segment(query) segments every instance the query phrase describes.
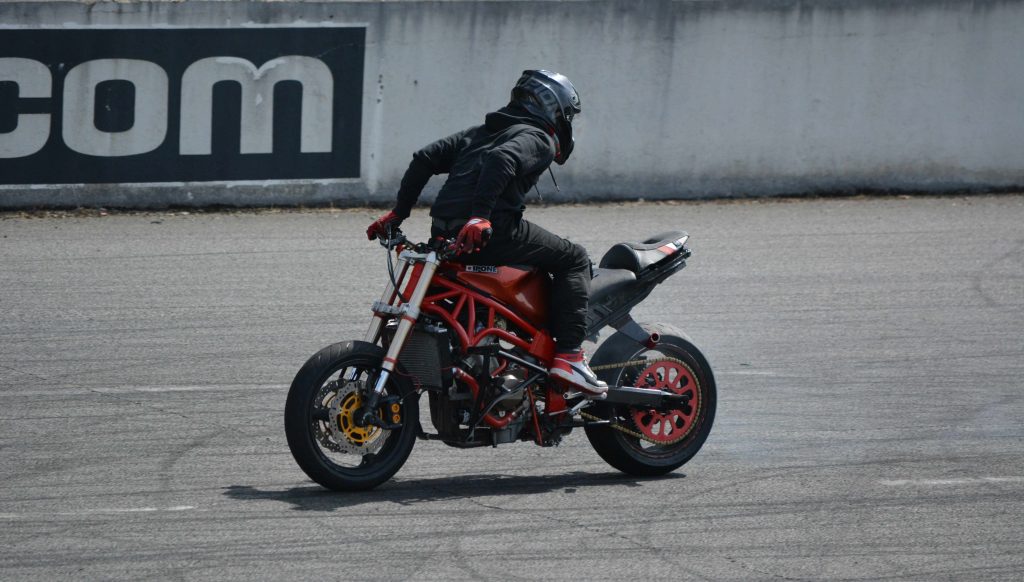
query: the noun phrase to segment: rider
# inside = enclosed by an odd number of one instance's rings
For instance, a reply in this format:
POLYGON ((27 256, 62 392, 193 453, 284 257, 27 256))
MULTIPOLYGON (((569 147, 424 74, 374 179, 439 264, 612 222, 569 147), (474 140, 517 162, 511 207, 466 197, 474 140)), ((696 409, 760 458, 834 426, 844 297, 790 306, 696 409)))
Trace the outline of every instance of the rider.
POLYGON ((389 226, 397 226, 407 217, 431 175, 449 174, 431 207, 432 237, 457 237, 455 260, 466 264, 535 266, 552 276, 550 303, 554 307, 549 326, 556 343, 556 354, 548 373, 584 392, 599 395, 607 391, 607 385, 598 379, 589 366, 582 351, 591 278, 591 264, 585 249, 522 218, 526 194, 552 162, 564 165, 573 150, 572 121, 581 111, 579 95, 567 77, 545 70, 525 70, 512 90, 510 104, 485 116, 485 123, 441 139, 416 152, 402 180, 394 208, 371 224, 366 233, 370 240, 384 235, 389 226))

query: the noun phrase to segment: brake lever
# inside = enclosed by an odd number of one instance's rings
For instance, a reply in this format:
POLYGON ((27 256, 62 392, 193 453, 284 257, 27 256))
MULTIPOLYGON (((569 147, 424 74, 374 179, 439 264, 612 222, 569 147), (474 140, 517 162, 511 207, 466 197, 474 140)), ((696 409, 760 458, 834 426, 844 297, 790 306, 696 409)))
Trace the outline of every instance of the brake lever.
POLYGON ((392 250, 401 245, 406 243, 408 239, 399 227, 391 227, 390 224, 387 228, 386 236, 378 237, 380 245, 390 250, 392 250))
POLYGON ((456 257, 458 254, 454 239, 449 239, 444 242, 442 247, 438 252, 439 259, 446 261, 456 257))
POLYGON ((455 238, 446 238, 439 236, 431 240, 428 246, 430 249, 436 252, 439 259, 443 261, 448 260, 457 255, 457 250, 455 246, 456 240, 455 238))

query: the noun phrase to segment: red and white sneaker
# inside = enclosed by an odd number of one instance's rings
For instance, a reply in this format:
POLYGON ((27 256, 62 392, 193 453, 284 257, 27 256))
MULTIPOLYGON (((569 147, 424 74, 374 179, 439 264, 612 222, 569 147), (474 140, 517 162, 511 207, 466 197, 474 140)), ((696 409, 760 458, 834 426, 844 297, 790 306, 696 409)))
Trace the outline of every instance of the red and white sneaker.
POLYGON ((598 379, 589 366, 582 350, 571 352, 564 352, 556 353, 549 371, 550 376, 561 380, 574 388, 592 395, 604 395, 609 388, 606 383, 598 379))

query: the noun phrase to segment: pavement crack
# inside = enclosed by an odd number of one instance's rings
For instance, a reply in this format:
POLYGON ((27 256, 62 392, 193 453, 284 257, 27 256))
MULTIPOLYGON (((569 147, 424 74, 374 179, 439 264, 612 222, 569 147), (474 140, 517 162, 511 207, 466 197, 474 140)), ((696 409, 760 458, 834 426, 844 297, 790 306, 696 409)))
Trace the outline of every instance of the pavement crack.
POLYGON ((455 491, 449 490, 439 486, 434 485, 430 488, 445 496, 457 499, 462 499, 480 507, 488 509, 506 512, 512 512, 513 510, 485 503, 480 501, 473 496, 469 495, 461 494, 455 491))
POLYGON ((1005 305, 996 298, 990 291, 986 290, 984 284, 986 279, 991 276, 996 267, 1003 262, 1013 262, 1020 263, 1022 254, 1024 251, 1024 239, 1016 241, 1015 245, 1012 249, 982 265, 980 270, 974 275, 972 283, 975 291, 984 301, 988 307, 1004 307, 1005 305))
POLYGON ((1 368, 20 374, 26 375, 46 382, 51 382, 51 379, 39 375, 31 372, 24 371, 19 369, 4 365, 0 365, 0 369, 1 368))
POLYGON ((727 557, 726 560, 730 563, 745 570, 755 573, 762 576, 767 576, 773 579, 777 579, 795 581, 801 582, 807 580, 812 580, 813 578, 790 577, 758 569, 750 566, 741 562, 735 558, 727 557))

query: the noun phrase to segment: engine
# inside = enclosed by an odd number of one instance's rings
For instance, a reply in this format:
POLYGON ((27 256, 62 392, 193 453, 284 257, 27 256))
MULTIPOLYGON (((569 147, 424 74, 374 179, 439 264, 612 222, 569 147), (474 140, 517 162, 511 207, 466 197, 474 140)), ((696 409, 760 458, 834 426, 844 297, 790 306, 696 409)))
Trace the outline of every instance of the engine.
MULTIPOLYGON (((530 402, 525 390, 526 371, 499 357, 474 354, 459 360, 454 378, 461 380, 452 382, 441 392, 431 391, 429 395, 432 421, 442 440, 451 445, 461 447, 505 444, 519 440, 529 414, 530 402), (478 406, 489 406, 488 412, 491 417, 501 421, 508 419, 507 425, 495 427, 481 421, 475 428, 471 426, 477 418, 474 413, 478 406), (475 396, 469 384, 477 381, 479 397, 475 396)), ((485 347, 499 344, 495 338, 488 338, 477 347, 485 347)))
POLYGON ((500 418, 512 415, 517 415, 507 426, 501 429, 493 429, 494 444, 501 444, 513 442, 517 440, 527 418, 528 414, 524 414, 529 408, 529 400, 526 396, 525 389, 521 387, 524 379, 513 373, 509 372, 496 379, 496 384, 500 386, 499 391, 505 393, 492 409, 492 414, 500 418))

